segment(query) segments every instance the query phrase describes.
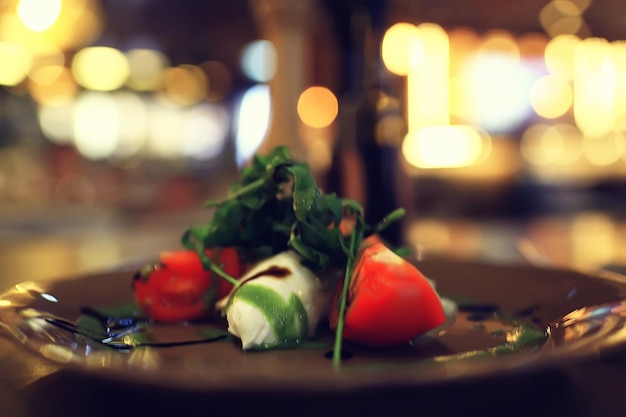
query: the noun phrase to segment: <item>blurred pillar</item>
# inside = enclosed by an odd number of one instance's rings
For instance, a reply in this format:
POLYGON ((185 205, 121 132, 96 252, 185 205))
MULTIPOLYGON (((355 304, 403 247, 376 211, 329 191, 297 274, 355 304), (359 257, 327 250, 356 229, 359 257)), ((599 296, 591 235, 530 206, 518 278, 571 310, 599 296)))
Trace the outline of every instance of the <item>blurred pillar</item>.
POLYGON ((272 97, 272 117, 267 138, 260 148, 260 152, 266 152, 279 145, 288 145, 297 159, 306 160, 306 149, 299 132, 299 121, 297 113, 297 101, 301 92, 308 87, 309 77, 308 70, 311 66, 309 62, 310 33, 317 0, 250 0, 251 10, 263 38, 272 42, 276 49, 278 58, 276 73, 270 84, 270 89, 272 97))

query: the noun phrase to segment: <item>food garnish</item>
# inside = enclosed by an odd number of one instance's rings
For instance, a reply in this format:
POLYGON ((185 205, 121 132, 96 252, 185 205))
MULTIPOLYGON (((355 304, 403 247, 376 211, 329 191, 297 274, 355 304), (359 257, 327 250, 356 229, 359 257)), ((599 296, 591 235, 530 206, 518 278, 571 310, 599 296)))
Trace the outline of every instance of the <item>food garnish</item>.
MULTIPOLYGON (((340 364, 343 339, 371 346, 386 346, 405 342, 444 323, 445 317, 439 297, 428 281, 415 266, 392 251, 379 237, 379 232, 404 215, 404 209, 397 209, 373 226, 364 221, 363 207, 356 201, 325 193, 317 187, 313 176, 306 164, 293 159, 287 147, 278 147, 266 155, 257 154, 243 171, 241 181, 231 186, 225 199, 208 201, 206 207, 214 210, 212 218, 205 225, 193 226, 182 234, 182 245, 196 256, 194 276, 202 276, 205 306, 214 307, 226 315, 230 333, 241 338, 243 350, 284 347, 312 336, 321 318, 330 317, 331 328, 335 331, 333 362, 336 367, 340 364), (232 287, 228 294, 219 293, 215 277, 232 287), (236 256, 225 259, 215 254, 226 249, 236 251, 236 256), (240 275, 240 265, 250 265, 251 269, 240 275)), ((143 287, 169 267, 166 261, 164 268, 150 270, 135 281, 135 292, 143 287)), ((153 315, 154 305, 144 310, 153 315)))

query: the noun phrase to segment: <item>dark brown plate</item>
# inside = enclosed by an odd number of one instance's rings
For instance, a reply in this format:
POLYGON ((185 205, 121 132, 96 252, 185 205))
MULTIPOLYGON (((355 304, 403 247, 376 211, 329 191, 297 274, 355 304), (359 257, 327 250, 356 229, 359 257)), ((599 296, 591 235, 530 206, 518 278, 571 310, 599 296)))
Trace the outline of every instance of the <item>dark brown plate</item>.
MULTIPOLYGON (((422 261, 418 265, 422 271, 436 282, 440 294, 464 300, 455 326, 443 335, 421 345, 382 350, 368 350, 345 344, 354 357, 344 361, 340 369, 334 369, 326 354, 330 349, 330 339, 320 338, 321 342, 306 348, 243 354, 235 341, 160 348, 139 348, 127 351, 109 348, 47 323, 41 318, 53 316, 73 321, 80 316, 79 306, 110 307, 132 302, 130 286, 132 271, 97 274, 55 282, 47 286, 25 282, 0 295, 0 324, 4 334, 26 349, 92 378, 167 392, 192 392, 208 396, 218 393, 224 398, 290 398, 315 396, 328 399, 348 399, 357 394, 374 401, 376 392, 403 396, 403 400, 441 388, 453 393, 465 386, 491 383, 503 388, 497 381, 507 381, 509 387, 531 378, 535 385, 548 382, 553 368, 601 357, 605 353, 622 347, 626 341, 624 328, 626 281, 619 276, 593 276, 566 270, 452 261, 422 261), (548 337, 519 348, 512 342, 521 329, 531 329, 537 334, 545 331, 548 337)), ((151 340, 176 341, 199 339, 208 323, 197 323, 183 326, 151 325, 148 331, 151 340)), ((258 400, 259 407, 268 407, 269 403, 258 400)), ((450 409, 451 404, 440 404, 445 409, 450 409)))

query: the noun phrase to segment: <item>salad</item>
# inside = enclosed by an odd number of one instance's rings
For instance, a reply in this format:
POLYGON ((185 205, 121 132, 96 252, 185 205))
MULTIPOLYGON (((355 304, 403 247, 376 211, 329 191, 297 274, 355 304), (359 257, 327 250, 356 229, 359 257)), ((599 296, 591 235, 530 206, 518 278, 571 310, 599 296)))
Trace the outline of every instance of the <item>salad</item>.
POLYGON ((398 346, 446 324, 446 315, 442 301, 430 281, 412 264, 387 245, 379 234, 388 224, 402 218, 405 210, 397 209, 374 225, 365 223, 362 206, 356 201, 325 193, 318 188, 306 164, 293 159, 287 147, 279 147, 265 155, 257 154, 242 172, 241 181, 232 185, 226 198, 205 203, 214 214, 206 224, 192 226, 182 234, 180 250, 162 253, 158 265, 147 265, 135 274, 132 285, 135 299, 142 312, 155 321, 170 322, 225 317, 228 324, 228 332, 240 339, 243 350, 288 348, 314 336, 319 326, 326 322, 335 335, 333 363, 340 364, 343 340, 371 347, 398 346))

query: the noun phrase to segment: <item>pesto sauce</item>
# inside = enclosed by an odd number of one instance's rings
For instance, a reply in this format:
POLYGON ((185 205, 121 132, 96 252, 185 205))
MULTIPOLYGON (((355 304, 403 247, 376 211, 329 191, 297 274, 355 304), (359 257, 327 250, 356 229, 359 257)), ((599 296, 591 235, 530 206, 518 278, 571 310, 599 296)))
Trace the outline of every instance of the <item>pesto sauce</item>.
POLYGON ((294 344, 299 344, 302 340, 308 336, 309 330, 308 316, 303 304, 295 294, 291 294, 286 302, 283 296, 274 290, 263 286, 252 283, 248 283, 239 287, 230 299, 228 304, 226 310, 231 306, 233 301, 239 299, 258 308, 268 322, 277 337, 277 343, 261 345, 253 350, 264 350, 279 347, 287 347, 294 344))

